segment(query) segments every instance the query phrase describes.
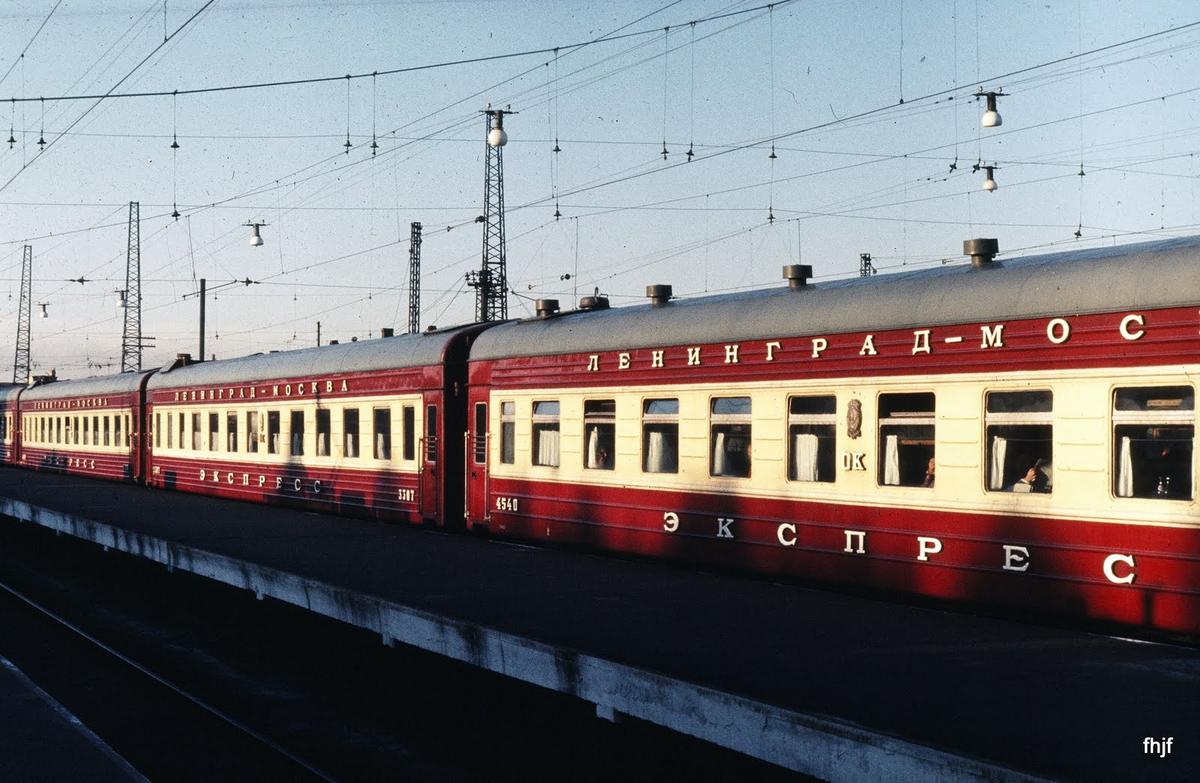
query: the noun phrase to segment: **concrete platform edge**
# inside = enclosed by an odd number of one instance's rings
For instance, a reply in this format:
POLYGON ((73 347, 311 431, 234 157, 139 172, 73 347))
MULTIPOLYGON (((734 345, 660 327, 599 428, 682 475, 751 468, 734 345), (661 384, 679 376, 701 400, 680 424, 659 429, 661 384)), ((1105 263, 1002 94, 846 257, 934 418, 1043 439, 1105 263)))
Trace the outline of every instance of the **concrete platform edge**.
POLYGON ((594 703, 600 716, 615 719, 626 714, 789 769, 829 781, 880 781, 902 779, 937 781, 1029 781, 1037 778, 987 762, 912 743, 830 717, 800 713, 475 624, 427 612, 296 575, 7 498, 0 498, 0 515, 35 525, 253 592, 260 599, 268 596, 380 634, 385 645, 399 642, 594 703))

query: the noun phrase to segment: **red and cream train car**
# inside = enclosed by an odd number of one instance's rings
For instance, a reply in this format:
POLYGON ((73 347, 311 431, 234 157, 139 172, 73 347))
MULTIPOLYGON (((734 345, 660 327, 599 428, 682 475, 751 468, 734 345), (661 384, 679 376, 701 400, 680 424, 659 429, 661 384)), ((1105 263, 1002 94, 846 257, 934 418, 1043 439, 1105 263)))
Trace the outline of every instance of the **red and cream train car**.
POLYGON ((18 410, 19 396, 25 387, 18 384, 0 384, 0 464, 7 465, 13 465, 17 463, 18 455, 19 439, 17 435, 20 422, 18 410))
POLYGON ((447 505, 457 511, 448 517, 461 526, 463 445, 460 395, 465 396, 466 362, 470 343, 482 327, 471 327, 203 363, 175 362, 154 375, 147 386, 148 448, 146 482, 152 486, 240 499, 408 521, 445 521, 447 505))
POLYGON ((470 358, 468 522, 500 534, 721 564, 764 572, 1000 606, 1020 607, 1193 633, 1200 631, 1200 514, 1194 453, 1196 384, 1200 374, 1200 238, 997 262, 987 240, 973 242, 974 263, 901 274, 768 290, 611 309, 600 306, 499 325, 479 335, 470 358))
POLYGON ((23 389, 19 394, 20 440, 19 464, 30 469, 80 475, 111 480, 134 481, 141 475, 141 399, 149 373, 132 373, 75 380, 53 381, 23 389))

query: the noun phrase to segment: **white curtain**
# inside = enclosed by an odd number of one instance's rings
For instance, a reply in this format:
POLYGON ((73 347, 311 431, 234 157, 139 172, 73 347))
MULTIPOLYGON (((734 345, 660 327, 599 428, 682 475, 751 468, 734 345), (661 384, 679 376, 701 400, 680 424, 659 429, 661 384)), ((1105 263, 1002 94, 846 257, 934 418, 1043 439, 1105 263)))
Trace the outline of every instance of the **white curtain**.
POLYGON ((1118 463, 1117 490, 1117 497, 1133 497, 1133 468, 1131 456, 1131 439, 1123 436, 1120 441, 1118 463))
POLYGON ((668 438, 668 433, 661 431, 653 430, 647 433, 647 449, 645 471, 653 473, 666 473, 675 471, 674 442, 668 438))
POLYGON ((722 432, 715 433, 714 442, 713 464, 712 473, 718 476, 726 474, 726 463, 725 440, 726 434, 722 432))
POLYGON ((898 435, 887 435, 885 439, 885 458, 884 481, 884 485, 899 485, 900 481, 900 472, 898 448, 898 435))
POLYGON ((797 433, 793 439, 793 447, 792 460, 795 467, 795 479, 801 481, 818 482, 817 456, 818 452, 818 438, 815 434, 797 433))
POLYGON ((390 459, 390 456, 386 447, 386 434, 381 432, 376 433, 376 438, 375 459, 390 459))
POLYGON ((586 467, 590 469, 598 469, 602 467, 600 457, 598 427, 594 425, 588 428, 587 451, 587 460, 586 467))
POLYGON ((559 467, 559 430, 541 429, 538 434, 538 465, 559 467))
POLYGON ((318 433, 317 440, 317 456, 328 456, 329 452, 327 442, 327 435, 324 433, 318 433))
POLYGON ((1001 490, 1004 485, 1004 469, 1006 457, 1007 439, 997 436, 993 438, 991 449, 991 461, 988 488, 992 490, 1001 490))

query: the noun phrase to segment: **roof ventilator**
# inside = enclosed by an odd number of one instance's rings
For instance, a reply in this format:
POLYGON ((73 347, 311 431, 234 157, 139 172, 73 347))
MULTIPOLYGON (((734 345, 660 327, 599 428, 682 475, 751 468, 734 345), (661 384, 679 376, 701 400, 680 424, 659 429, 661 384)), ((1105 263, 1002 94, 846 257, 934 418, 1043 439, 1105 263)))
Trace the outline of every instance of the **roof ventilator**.
POLYGON ((394 328, 388 327, 382 327, 380 333, 381 338, 389 338, 394 336, 394 328))
POLYGON ((582 297, 579 301, 578 306, 580 310, 588 311, 597 310, 604 310, 610 307, 609 297, 598 295, 582 297))
POLYGON ((161 368, 160 373, 165 374, 177 369, 188 366, 195 363, 190 353, 177 353, 175 359, 169 362, 161 368))
POLYGON ((972 266, 976 268, 986 268, 992 264, 999 251, 998 240, 994 238, 977 238, 963 242, 963 254, 971 256, 972 266))
POLYGON ((812 265, 798 265, 786 265, 782 267, 782 277, 788 281, 789 288, 794 290, 804 288, 807 284, 808 280, 812 277, 812 265))
POLYGON ((672 298, 672 286, 660 284, 647 286, 646 291, 646 295, 651 301, 651 305, 658 306, 666 305, 672 298))
POLYGON ((36 375, 31 374, 28 378, 28 386, 31 388, 53 383, 57 381, 57 376, 56 369, 51 369, 48 374, 36 375))

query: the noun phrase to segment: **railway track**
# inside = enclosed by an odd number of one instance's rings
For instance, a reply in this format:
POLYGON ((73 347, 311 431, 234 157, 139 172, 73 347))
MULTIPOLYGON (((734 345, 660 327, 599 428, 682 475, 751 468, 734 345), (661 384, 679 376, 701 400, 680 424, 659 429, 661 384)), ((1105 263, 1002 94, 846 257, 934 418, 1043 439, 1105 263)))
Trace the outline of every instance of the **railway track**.
POLYGON ((258 779, 329 781, 335 779, 279 743, 171 679, 117 649, 29 593, 29 586, 0 581, 0 624, 5 628, 4 655, 141 773, 151 780, 208 780, 240 778, 251 768, 258 779))
POLYGON ((486 780, 657 778, 796 780, 794 774, 636 720, 613 724, 596 718, 593 705, 519 683, 417 650, 383 647, 377 635, 192 576, 32 527, 0 518, 0 653, 150 780, 486 780))

